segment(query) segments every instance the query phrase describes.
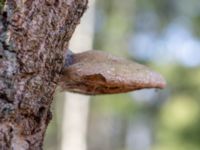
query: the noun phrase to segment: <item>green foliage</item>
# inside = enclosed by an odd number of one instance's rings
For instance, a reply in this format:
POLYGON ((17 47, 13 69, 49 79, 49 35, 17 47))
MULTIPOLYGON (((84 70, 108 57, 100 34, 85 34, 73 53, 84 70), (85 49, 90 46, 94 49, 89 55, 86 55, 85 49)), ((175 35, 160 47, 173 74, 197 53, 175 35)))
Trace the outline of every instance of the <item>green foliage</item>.
POLYGON ((6 0, 0 0, 0 11, 2 11, 4 4, 6 0))
POLYGON ((193 31, 196 36, 200 37, 200 26, 199 28, 200 22, 200 14, 192 18, 192 22, 193 28, 194 31, 193 31))
POLYGON ((116 113, 120 114, 124 116, 129 116, 135 112, 136 110, 135 104, 134 102, 128 94, 114 94, 116 95, 111 95, 97 96, 93 98, 92 103, 92 110, 94 110, 101 113, 116 113))
POLYGON ((170 149, 179 150, 188 150, 186 149, 194 150, 198 150, 200 146, 199 142, 200 140, 200 115, 199 117, 200 111, 200 103, 199 98, 200 86, 200 80, 199 78, 200 72, 199 68, 188 68, 178 65, 171 65, 163 67, 163 71, 167 78, 170 91, 171 91, 170 96, 167 102, 160 110, 159 117, 158 121, 159 121, 158 125, 157 134, 157 141, 153 150, 166 150, 170 149))

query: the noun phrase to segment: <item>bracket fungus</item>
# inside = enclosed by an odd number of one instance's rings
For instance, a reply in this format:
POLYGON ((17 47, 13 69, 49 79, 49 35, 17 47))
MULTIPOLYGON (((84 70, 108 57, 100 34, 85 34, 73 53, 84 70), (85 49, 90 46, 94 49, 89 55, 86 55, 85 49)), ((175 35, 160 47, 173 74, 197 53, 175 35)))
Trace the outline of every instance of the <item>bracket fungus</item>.
POLYGON ((161 89, 165 87, 165 81, 163 77, 159 74, 151 70, 145 66, 129 60, 111 55, 101 51, 88 51, 76 54, 68 51, 68 53, 66 56, 65 66, 63 72, 60 83, 62 90, 90 95, 105 94, 110 94, 127 92, 141 89, 146 88, 159 88, 161 89))

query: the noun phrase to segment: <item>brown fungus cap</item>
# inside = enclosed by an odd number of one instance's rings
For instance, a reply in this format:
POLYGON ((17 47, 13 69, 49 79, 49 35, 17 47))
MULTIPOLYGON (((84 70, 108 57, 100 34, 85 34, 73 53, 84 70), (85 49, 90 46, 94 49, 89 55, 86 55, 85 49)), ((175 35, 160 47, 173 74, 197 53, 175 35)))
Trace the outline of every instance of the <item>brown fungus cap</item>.
POLYGON ((147 88, 164 88, 166 83, 163 77, 159 74, 151 70, 145 66, 129 60, 123 58, 117 57, 107 53, 101 51, 92 51, 88 51, 72 55, 73 63, 65 68, 64 67, 63 76, 60 84, 63 90, 68 91, 90 95, 103 94, 121 93, 147 88))

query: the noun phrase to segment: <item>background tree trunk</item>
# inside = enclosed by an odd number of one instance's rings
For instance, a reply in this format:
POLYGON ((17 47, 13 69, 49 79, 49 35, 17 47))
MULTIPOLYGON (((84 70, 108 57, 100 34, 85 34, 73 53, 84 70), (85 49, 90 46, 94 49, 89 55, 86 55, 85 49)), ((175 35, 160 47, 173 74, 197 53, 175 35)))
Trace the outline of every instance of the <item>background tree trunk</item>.
MULTIPOLYGON (((72 93, 67 93, 65 94, 64 103, 63 114, 62 125, 62 129, 61 150, 87 150, 87 136, 88 118, 90 106, 90 100, 89 102, 90 97, 88 96, 72 93)), ((90 0, 88 4, 89 7, 87 11, 82 19, 81 25, 77 28, 75 33, 72 38, 69 46, 72 51, 76 53, 85 51, 93 49, 94 26, 95 20, 94 21, 95 9, 95 0, 90 0)))
POLYGON ((77 24, 79 23, 80 19, 87 7, 87 0, 18 0, 7 0, 3 11, 1 15, 0 28, 0 122, 0 149, 12 149, 16 150, 31 149, 42 149, 43 141, 46 128, 51 118, 50 106, 56 86, 60 76, 64 62, 64 55, 68 47, 68 44, 77 24))

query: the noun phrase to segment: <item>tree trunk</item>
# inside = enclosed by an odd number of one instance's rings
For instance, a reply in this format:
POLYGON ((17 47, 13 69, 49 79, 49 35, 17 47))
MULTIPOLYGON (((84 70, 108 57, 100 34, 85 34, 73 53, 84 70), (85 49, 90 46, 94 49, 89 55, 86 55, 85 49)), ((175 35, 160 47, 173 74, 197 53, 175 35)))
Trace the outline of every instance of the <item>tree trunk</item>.
POLYGON ((6 0, 3 12, 1 13, 0 28, 0 122, 0 149, 5 150, 11 149, 18 150, 25 150, 29 149, 38 150, 42 149, 43 141, 46 128, 51 118, 50 106, 52 101, 54 92, 57 85, 64 62, 64 56, 68 47, 69 41, 80 19, 87 7, 87 0, 6 0))

